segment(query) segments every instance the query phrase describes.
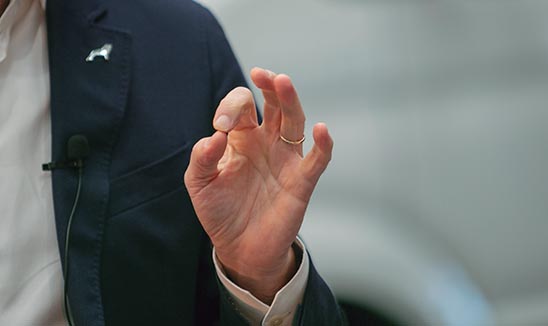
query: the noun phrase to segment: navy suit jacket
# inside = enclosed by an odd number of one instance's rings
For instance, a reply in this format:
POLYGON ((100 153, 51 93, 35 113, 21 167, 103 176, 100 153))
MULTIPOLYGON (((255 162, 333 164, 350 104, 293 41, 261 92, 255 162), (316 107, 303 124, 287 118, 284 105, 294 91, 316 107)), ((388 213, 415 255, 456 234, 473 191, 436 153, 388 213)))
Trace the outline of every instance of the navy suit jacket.
MULTIPOLYGON (((72 226, 70 249, 68 291, 75 323, 80 326, 125 325, 242 325, 246 322, 234 308, 227 293, 219 284, 212 266, 210 242, 197 220, 183 182, 183 176, 192 146, 197 140, 212 133, 211 121, 217 104, 233 87, 247 84, 221 28, 209 12, 191 1, 177 0, 48 0, 46 9, 51 83, 52 160, 65 160, 67 139, 73 134, 82 134, 88 138, 91 152, 85 164, 81 197, 72 226), (84 61, 91 50, 107 43, 113 46, 109 61, 84 61)), ((295 318, 294 325, 337 325, 342 323, 340 311, 330 291, 312 266, 304 300, 295 318)), ((77 173, 73 170, 54 170, 52 175, 56 225, 60 252, 63 253, 67 221, 77 188, 77 173)))

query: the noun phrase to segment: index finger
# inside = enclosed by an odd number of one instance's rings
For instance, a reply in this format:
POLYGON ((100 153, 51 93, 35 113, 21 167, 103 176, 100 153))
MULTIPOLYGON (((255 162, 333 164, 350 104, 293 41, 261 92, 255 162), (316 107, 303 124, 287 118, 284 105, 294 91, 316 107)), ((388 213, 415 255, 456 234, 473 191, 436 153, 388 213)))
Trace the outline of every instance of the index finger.
POLYGON ((213 125, 216 130, 226 132, 233 130, 238 130, 257 127, 258 125, 257 114, 253 97, 251 91, 244 87, 237 87, 228 93, 220 103, 216 111, 213 125))

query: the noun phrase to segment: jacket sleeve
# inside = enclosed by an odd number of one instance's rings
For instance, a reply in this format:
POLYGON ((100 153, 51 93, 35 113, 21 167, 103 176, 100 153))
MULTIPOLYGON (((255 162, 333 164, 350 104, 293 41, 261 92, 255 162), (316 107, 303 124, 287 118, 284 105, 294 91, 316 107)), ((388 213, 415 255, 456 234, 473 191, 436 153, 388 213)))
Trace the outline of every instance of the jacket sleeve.
POLYGON ((211 83, 212 107, 213 113, 222 99, 233 89, 239 86, 248 87, 247 82, 243 74, 240 66, 227 39, 221 26, 212 14, 205 8, 206 18, 206 37, 210 77, 211 83))
POLYGON ((294 317, 293 326, 324 325, 347 325, 345 315, 338 305, 332 293, 327 285, 323 280, 316 270, 311 259, 310 264, 309 277, 304 296, 303 301, 294 317))

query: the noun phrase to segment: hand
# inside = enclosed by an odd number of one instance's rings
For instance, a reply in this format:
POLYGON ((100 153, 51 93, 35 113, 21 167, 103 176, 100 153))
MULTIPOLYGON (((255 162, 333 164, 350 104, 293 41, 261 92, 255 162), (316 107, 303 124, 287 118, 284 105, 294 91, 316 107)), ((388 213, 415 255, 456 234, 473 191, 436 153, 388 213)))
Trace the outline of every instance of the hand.
POLYGON ((213 125, 217 131, 210 137, 204 138, 197 142, 193 149, 189 166, 185 174, 185 182, 198 217, 216 249, 217 256, 231 279, 240 286, 248 290, 260 300, 269 304, 277 291, 289 281, 296 271, 296 263, 292 246, 303 220, 306 208, 316 184, 331 158, 333 143, 324 124, 316 124, 313 130, 314 146, 303 159, 302 145, 289 144, 281 140, 280 135, 290 140, 299 140, 303 137, 305 117, 295 89, 289 77, 255 67, 251 72, 251 77, 256 86, 261 89, 265 100, 263 122, 259 127, 253 97, 248 89, 240 87, 233 90, 222 100, 216 112, 213 125))

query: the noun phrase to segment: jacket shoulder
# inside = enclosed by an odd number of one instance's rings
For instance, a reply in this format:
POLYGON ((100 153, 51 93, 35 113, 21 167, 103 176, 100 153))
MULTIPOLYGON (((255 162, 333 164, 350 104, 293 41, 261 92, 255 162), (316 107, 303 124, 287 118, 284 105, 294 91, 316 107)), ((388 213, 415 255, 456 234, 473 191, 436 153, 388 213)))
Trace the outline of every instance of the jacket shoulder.
POLYGON ((119 20, 126 23, 135 23, 139 22, 151 29, 173 26, 185 27, 188 23, 205 23, 214 21, 213 15, 206 7, 194 1, 188 0, 117 0, 115 1, 106 1, 105 3, 109 10, 112 20, 119 20))

